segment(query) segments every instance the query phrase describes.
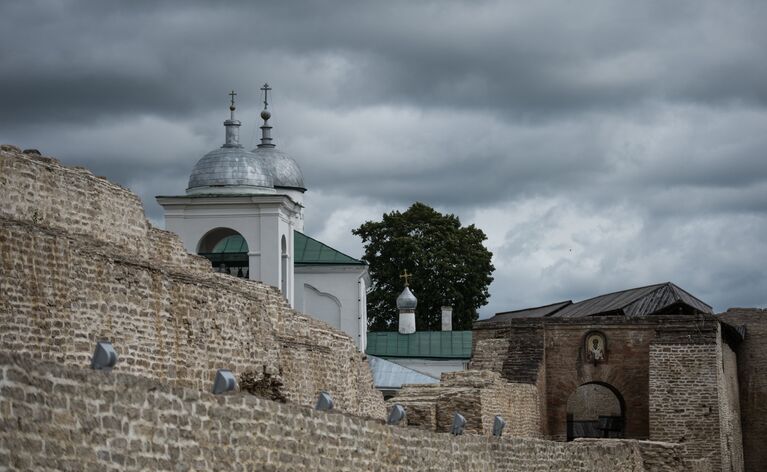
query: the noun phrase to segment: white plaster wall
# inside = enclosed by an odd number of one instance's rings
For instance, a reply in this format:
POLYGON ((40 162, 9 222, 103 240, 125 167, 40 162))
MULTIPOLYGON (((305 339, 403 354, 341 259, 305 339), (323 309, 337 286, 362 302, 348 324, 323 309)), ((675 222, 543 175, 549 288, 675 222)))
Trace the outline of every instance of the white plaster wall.
POLYGON ((210 231, 216 228, 229 228, 241 234, 246 240, 249 250, 249 278, 281 289, 283 263, 282 238, 285 234, 287 241, 287 293, 283 293, 290 304, 294 305, 293 293, 294 289, 293 277, 293 232, 296 212, 300 209, 286 196, 264 195, 266 196, 230 197, 225 201, 221 197, 206 199, 200 198, 192 199, 185 197, 159 197, 158 201, 165 209, 165 228, 179 235, 187 251, 196 255, 200 240, 210 231))
POLYGON ((295 268, 295 288, 294 293, 295 309, 303 313, 326 322, 350 335, 359 349, 363 352, 366 345, 367 326, 365 277, 366 268, 362 266, 300 266, 295 268))

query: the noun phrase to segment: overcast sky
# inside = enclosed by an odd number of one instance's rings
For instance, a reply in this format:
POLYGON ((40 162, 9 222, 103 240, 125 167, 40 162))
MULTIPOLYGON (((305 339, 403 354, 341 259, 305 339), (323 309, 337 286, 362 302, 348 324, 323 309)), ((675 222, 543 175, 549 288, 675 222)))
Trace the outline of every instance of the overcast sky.
POLYGON ((229 89, 237 90, 242 143, 256 146, 261 83, 270 82, 275 143, 298 161, 306 177, 306 233, 352 255, 362 256, 361 242, 349 231, 363 222, 420 200, 485 230, 496 269, 489 303, 482 315, 671 280, 720 310, 733 306, 767 306, 767 1, 466 1, 275 2, 131 1, 21 1, 0 3, 0 142, 37 149, 70 165, 83 165, 134 190, 143 199, 148 217, 159 227, 164 223, 155 195, 183 194, 191 168, 200 157, 223 143, 229 89))

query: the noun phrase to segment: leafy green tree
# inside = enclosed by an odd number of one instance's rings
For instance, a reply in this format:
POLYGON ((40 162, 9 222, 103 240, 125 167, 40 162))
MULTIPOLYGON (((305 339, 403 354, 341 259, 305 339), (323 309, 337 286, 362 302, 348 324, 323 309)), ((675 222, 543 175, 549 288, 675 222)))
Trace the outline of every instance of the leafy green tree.
POLYGON ((491 275, 494 268, 491 262, 492 253, 482 244, 486 237, 483 231, 473 225, 463 227, 455 214, 443 215, 427 205, 417 202, 403 213, 396 211, 383 215, 383 221, 368 221, 351 232, 361 237, 365 246, 364 260, 368 263, 372 284, 368 297, 368 323, 371 331, 395 331, 398 326, 398 312, 395 300, 404 288, 404 281, 400 276, 404 270, 413 274, 408 284, 418 300, 416 312, 416 330, 439 330, 441 326, 441 306, 453 306, 453 330, 467 330, 478 317, 477 309, 486 304, 489 296, 488 288, 493 279, 491 275))

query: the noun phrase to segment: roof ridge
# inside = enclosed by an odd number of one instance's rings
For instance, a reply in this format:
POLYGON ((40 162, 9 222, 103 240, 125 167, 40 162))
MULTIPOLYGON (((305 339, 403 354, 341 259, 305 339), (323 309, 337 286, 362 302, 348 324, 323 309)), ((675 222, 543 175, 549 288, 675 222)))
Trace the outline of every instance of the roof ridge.
MULTIPOLYGON (((508 314, 516 313, 524 311, 534 310, 567 303, 571 304, 574 302, 570 299, 539 306, 522 308, 518 309, 495 313, 493 316, 508 314)), ((489 317, 485 319, 490 319, 489 317)), ((482 321, 481 319, 477 321, 482 321)))
POLYGON ((713 306, 710 305, 689 292, 681 287, 677 285, 672 282, 667 282, 672 289, 672 290, 676 291, 680 291, 703 304, 704 305, 712 309, 713 312, 713 306))
POLYGON ((650 284, 648 285, 621 290, 616 291, 598 295, 587 299, 581 300, 577 302, 574 302, 574 304, 578 304, 588 302, 588 301, 607 296, 627 292, 653 287, 657 287, 659 288, 670 283, 671 282, 664 282, 662 283, 650 284))

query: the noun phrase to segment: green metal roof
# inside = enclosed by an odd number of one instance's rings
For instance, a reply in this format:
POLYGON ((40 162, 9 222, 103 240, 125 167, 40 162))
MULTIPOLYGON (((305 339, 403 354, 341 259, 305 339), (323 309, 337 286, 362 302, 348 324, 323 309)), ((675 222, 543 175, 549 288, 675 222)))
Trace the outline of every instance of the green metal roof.
POLYGON ((294 265, 366 265, 363 261, 351 257, 298 231, 294 231, 294 265))
POLYGON ((407 335, 396 332, 368 332, 366 354, 381 357, 439 358, 449 358, 470 359, 472 344, 472 331, 434 331, 430 332, 417 332, 407 335))
POLYGON ((211 253, 248 253, 248 247, 244 237, 238 234, 234 234, 225 237, 216 244, 211 253))

